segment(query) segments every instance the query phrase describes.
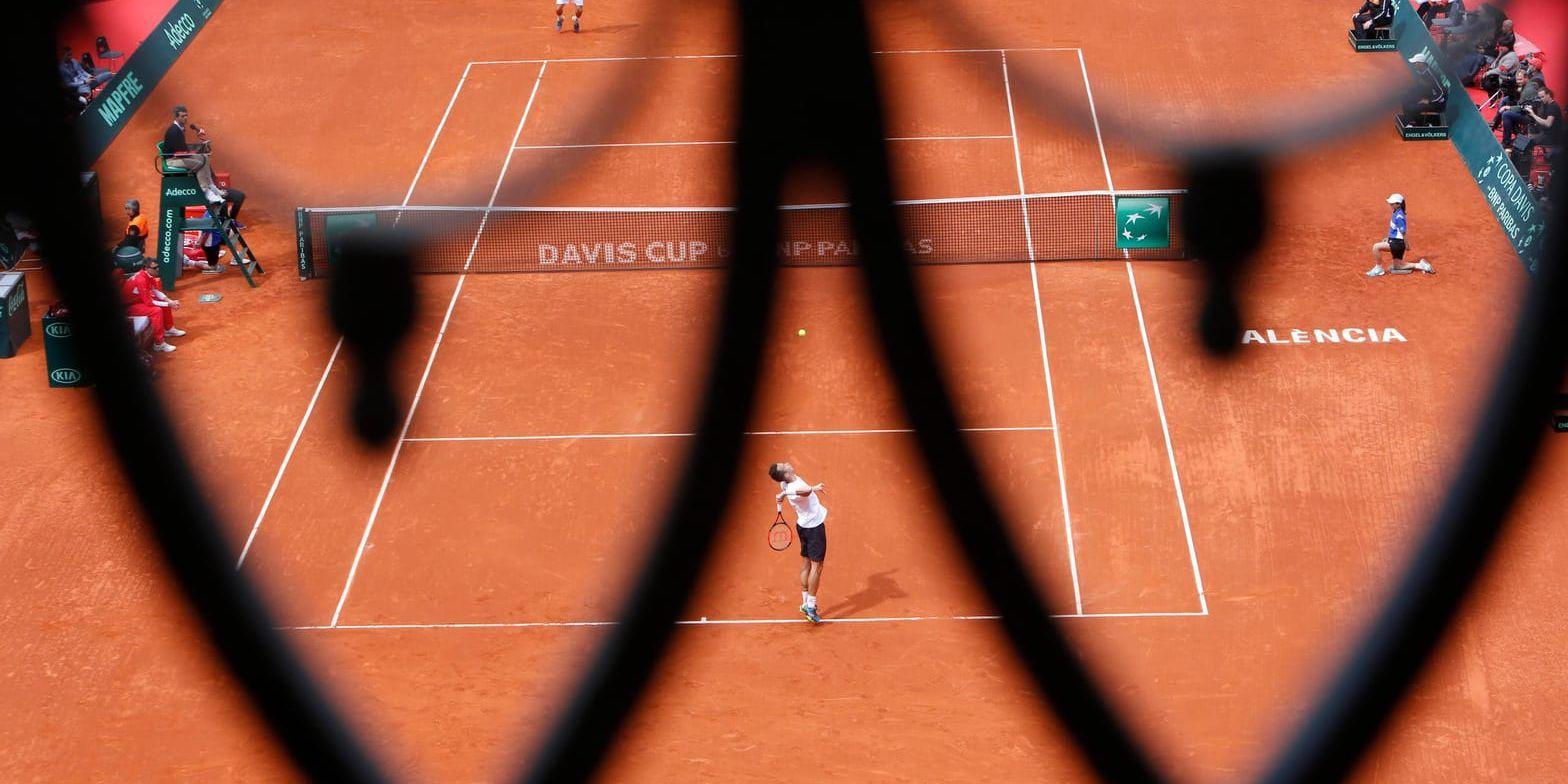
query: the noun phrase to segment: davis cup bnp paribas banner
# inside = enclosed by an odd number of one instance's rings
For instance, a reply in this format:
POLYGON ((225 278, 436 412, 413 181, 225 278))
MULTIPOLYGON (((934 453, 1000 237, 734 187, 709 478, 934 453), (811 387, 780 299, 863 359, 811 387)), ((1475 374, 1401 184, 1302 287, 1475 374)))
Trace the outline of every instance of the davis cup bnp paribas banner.
POLYGON ((176 0, 170 12, 129 57, 121 69, 78 119, 79 135, 84 146, 83 152, 88 161, 95 161, 107 147, 221 3, 223 0, 176 0))
MULTIPOLYGON (((1496 138, 1461 84, 1440 66, 1433 66, 1450 97, 1445 110, 1445 121, 1450 129, 1450 139, 1490 206, 1521 260, 1532 274, 1536 271, 1545 229, 1543 216, 1524 180, 1513 166, 1496 138)), ((1395 11, 1393 30, 1399 52, 1409 68, 1409 58, 1426 51, 1433 63, 1441 64, 1433 38, 1407 0, 1392 0, 1395 11)))

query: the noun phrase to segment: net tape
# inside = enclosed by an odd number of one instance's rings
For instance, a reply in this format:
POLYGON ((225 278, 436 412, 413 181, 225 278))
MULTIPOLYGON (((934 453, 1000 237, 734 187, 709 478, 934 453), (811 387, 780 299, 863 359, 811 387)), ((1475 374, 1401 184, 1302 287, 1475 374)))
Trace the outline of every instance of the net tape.
MULTIPOLYGON (((299 208, 297 218, 300 277, 328 277, 333 244, 350 229, 372 225, 410 231, 420 242, 414 268, 421 273, 541 272, 598 269, 714 268, 729 263, 734 213, 732 208, 482 207, 383 206, 365 207, 299 208)), ((931 264, 1039 261, 1188 258, 1180 226, 1185 190, 1102 191, 899 202, 896 209, 905 237, 905 250, 916 263, 931 264), (1118 236, 1141 247, 1118 247, 1118 236)), ((779 254, 787 266, 846 265, 860 261, 846 204, 814 204, 781 207, 779 254)))

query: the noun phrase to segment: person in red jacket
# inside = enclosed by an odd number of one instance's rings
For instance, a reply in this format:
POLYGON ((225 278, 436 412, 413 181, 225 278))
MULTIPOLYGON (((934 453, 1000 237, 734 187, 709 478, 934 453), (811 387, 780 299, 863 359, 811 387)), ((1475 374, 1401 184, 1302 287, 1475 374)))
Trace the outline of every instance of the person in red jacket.
POLYGON ((148 317, 154 342, 153 349, 159 352, 173 352, 176 348, 165 341, 165 337, 182 337, 186 332, 174 326, 173 313, 180 305, 179 301, 168 297, 161 289, 157 272, 157 260, 148 257, 141 270, 126 278, 122 286, 122 297, 130 315, 148 317))

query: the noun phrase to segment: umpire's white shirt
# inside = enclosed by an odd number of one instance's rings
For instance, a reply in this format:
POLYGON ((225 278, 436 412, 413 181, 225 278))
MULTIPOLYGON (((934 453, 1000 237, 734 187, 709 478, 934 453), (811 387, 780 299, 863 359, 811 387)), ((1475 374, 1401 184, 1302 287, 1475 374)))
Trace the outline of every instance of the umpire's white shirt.
POLYGON ((781 491, 790 493, 787 498, 797 513, 797 525, 802 528, 812 528, 822 525, 825 521, 828 510, 820 502, 814 492, 804 496, 795 495, 800 491, 810 491, 812 486, 798 476, 792 483, 780 482, 781 491))

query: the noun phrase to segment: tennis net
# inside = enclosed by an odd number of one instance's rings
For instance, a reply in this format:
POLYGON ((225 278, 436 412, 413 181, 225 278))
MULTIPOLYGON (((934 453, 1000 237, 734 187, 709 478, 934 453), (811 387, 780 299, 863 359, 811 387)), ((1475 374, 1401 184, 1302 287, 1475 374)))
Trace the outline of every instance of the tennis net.
MULTIPOLYGON (((722 267, 730 262, 734 212, 732 208, 474 207, 363 207, 298 208, 296 217, 298 264, 301 278, 329 277, 340 239, 350 232, 374 226, 396 226, 419 239, 415 270, 423 273, 501 272, 722 267)), ((905 201, 896 204, 907 254, 917 263, 938 264, 1070 260, 1187 258, 1180 227, 1185 190, 1137 191, 1090 191, 982 198, 905 201)), ((854 265, 860 258, 844 203, 781 207, 779 256, 785 266, 854 265)))

